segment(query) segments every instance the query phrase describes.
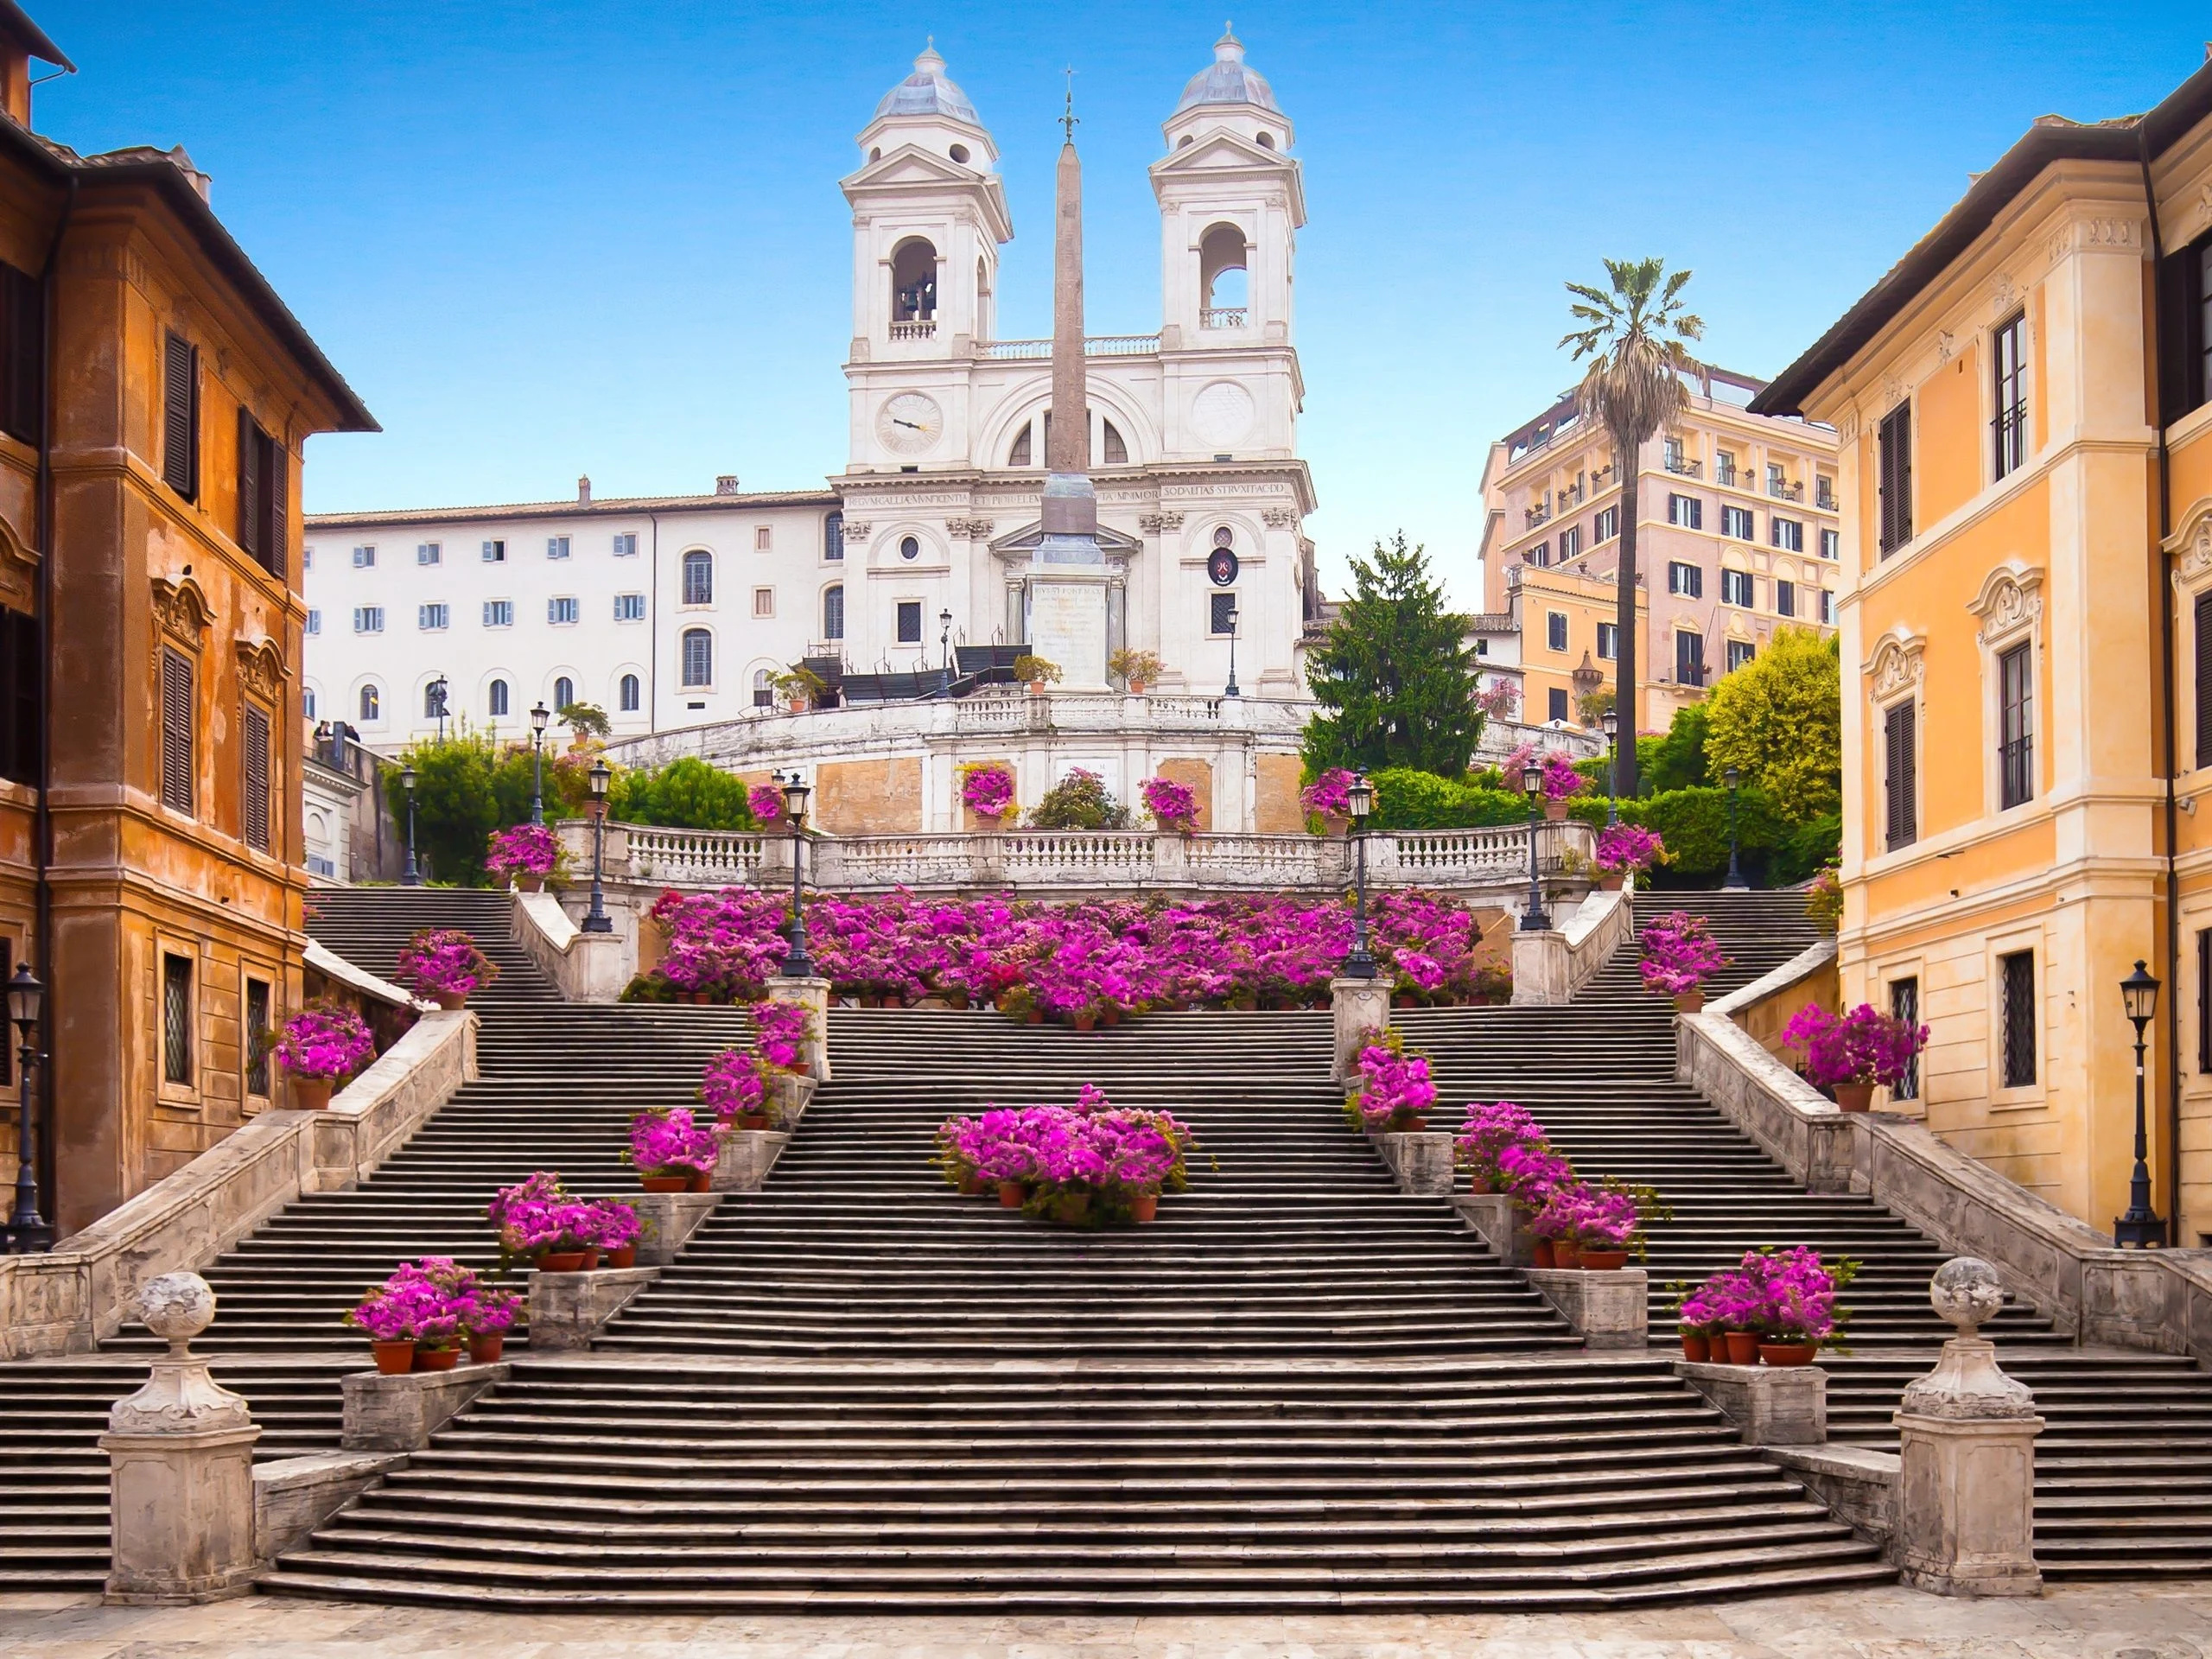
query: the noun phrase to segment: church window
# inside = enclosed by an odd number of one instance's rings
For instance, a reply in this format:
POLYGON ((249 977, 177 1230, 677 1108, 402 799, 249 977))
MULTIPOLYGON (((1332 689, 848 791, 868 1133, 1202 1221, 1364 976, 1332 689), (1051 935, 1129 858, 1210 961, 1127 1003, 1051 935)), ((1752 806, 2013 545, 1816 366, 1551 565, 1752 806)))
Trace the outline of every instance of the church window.
POLYGON ((916 238, 902 242, 893 251, 892 264, 893 304, 892 319, 894 324, 933 321, 937 306, 937 256, 935 248, 925 239, 916 238))
POLYGON ((950 147, 949 155, 956 162, 965 163, 969 160, 969 152, 964 145, 955 143, 950 147))
POLYGON ((823 560, 830 563, 842 562, 845 556, 843 517, 841 511, 833 511, 824 517, 823 560))
POLYGON ((1201 327, 1242 327, 1248 300, 1248 245, 1241 227, 1225 222, 1211 226, 1200 238, 1201 327))
POLYGON ((489 683, 487 696, 487 709, 490 716, 499 717, 508 715, 510 707, 510 692, 508 683, 503 679, 495 679, 489 683))
POLYGON ((1103 421, 1102 424, 1103 433, 1102 440, 1103 462, 1107 465, 1127 465, 1129 458, 1127 444, 1122 435, 1110 421, 1103 421))
POLYGON ((916 537, 909 535, 901 538, 899 547, 899 556, 904 561, 912 562, 918 558, 921 550, 920 543, 916 537))
POLYGON ((370 682, 360 688, 358 702, 359 717, 361 722, 365 725, 377 723, 380 718, 380 690, 375 683, 370 682))
POLYGON ((707 605, 713 601, 713 558, 711 553, 696 550, 685 553, 683 563, 683 602, 687 605, 707 605))
POLYGON ((639 676, 633 673, 626 673, 620 677, 618 691, 618 705, 620 713, 634 713, 639 709, 641 698, 641 684, 639 676))
POLYGON ((899 601, 896 607, 896 641, 900 644, 920 644, 922 637, 922 606, 920 601, 899 601))
POLYGON ((1015 435, 1007 459, 1007 466, 1014 467, 1026 467, 1033 464, 1033 454, 1032 423, 1025 422, 1015 435))
POLYGON ((1261 147, 1271 149, 1274 149, 1276 142, 1272 133, 1263 130, 1256 133, 1256 141, 1261 147))
POLYGON ((702 627, 684 630, 681 639, 682 683, 685 688, 705 687, 712 683, 713 643, 711 634, 702 627))
POLYGON ((752 697, 753 706, 758 709, 772 709, 774 702, 774 690, 772 675, 770 670, 764 668, 756 671, 753 677, 752 697))
POLYGON ((1233 591, 1211 594, 1210 632, 1217 636, 1227 636, 1235 633, 1237 616, 1236 597, 1233 591))
POLYGON ((557 677, 554 683, 552 702, 556 711, 564 710, 576 702, 574 681, 567 677, 557 677))
POLYGON ((823 596, 823 626, 822 638, 826 641, 842 641, 844 637, 844 590, 841 583, 826 588, 823 596))

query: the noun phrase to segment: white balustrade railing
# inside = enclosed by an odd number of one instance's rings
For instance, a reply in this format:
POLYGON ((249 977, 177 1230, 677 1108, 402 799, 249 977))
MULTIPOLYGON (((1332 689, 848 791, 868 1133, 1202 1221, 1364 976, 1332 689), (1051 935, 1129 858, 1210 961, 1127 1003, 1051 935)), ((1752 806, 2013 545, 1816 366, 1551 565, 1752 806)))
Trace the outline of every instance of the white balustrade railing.
POLYGON ((626 825, 628 869, 633 876, 680 887, 711 887, 752 884, 761 871, 766 857, 764 836, 751 833, 698 830, 626 825))

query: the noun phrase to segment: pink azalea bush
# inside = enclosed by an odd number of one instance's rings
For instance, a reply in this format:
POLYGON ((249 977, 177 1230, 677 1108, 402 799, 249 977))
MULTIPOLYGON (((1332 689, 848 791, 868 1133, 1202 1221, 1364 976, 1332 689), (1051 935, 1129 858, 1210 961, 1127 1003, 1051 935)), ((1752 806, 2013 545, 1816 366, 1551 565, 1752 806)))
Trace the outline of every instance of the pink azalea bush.
POLYGON ((746 1049, 731 1048, 715 1056, 706 1066, 699 1092, 700 1099, 713 1110, 719 1123, 728 1126, 740 1116, 765 1111, 768 1072, 756 1054, 746 1049))
POLYGON ((669 942, 657 972, 668 985, 682 992, 709 991, 733 1001, 757 1001, 765 992, 765 980, 778 970, 788 947, 782 932, 789 912, 783 896, 756 890, 727 888, 691 895, 667 889, 651 908, 648 915, 663 931, 669 942))
POLYGON ((1367 1129, 1377 1131, 1403 1126, 1431 1109, 1438 1095, 1425 1055, 1405 1053, 1398 1033, 1390 1030, 1382 1043, 1366 1045, 1358 1055, 1357 1073, 1346 1103, 1346 1113, 1367 1129))
POLYGON ((1677 910, 1650 923, 1641 931, 1644 953, 1640 969, 1646 990, 1674 995, 1699 991, 1708 978, 1731 962, 1711 935, 1706 918, 1677 910))
POLYGON ((604 1251, 616 1251, 634 1244, 643 1231, 643 1222, 632 1205, 615 1199, 600 1199, 583 1206, 588 1212, 582 1230, 588 1245, 604 1251))
POLYGON ((1624 1192, 1590 1186, 1579 1181, 1556 1185, 1530 1223, 1530 1230, 1538 1237, 1571 1240, 1587 1250, 1608 1251, 1638 1249, 1642 1243, 1639 1208, 1634 1197, 1624 1192))
POLYGON ((782 790, 770 785, 754 785, 748 792, 747 804, 753 818, 762 826, 772 824, 781 819, 785 811, 785 802, 782 790))
POLYGON ((1589 787, 1588 781, 1573 769, 1572 759, 1562 750, 1553 750, 1545 755, 1542 763, 1542 794, 1548 802, 1569 801, 1589 787))
POLYGON ((1350 789, 1356 775, 1346 768, 1330 768, 1321 772, 1312 784, 1301 790, 1300 798, 1301 805, 1307 812, 1319 814, 1325 817, 1350 817, 1350 789))
POLYGON ((806 1044, 814 1033, 811 1011, 805 1004, 783 1000, 771 1000, 756 1004, 752 1011, 754 1030, 754 1046, 760 1057, 771 1066, 787 1071, 803 1070, 806 1044))
POLYGON ((461 929, 424 929, 416 932, 399 956, 395 978, 426 996, 466 996, 498 976, 499 969, 479 950, 472 935, 461 929))
POLYGON ((1782 1044, 1803 1058, 1802 1074, 1817 1087, 1830 1088, 1841 1084, 1896 1086, 1902 1083, 1929 1038, 1929 1029, 1879 1013, 1871 1004, 1862 1003, 1838 1019, 1815 1003, 1802 1007, 1784 1028, 1782 1044))
POLYGON ((487 873, 501 882, 517 876, 547 876, 553 873, 559 860, 560 849, 556 833, 549 827, 533 824, 520 824, 493 832, 489 842, 490 849, 485 867, 487 873))
POLYGON ((712 1127, 696 1122, 689 1109, 678 1108, 664 1110, 639 1112, 631 1122, 629 1145, 623 1157, 647 1176, 688 1175, 712 1171, 716 1162, 717 1141, 712 1127))
POLYGON ((1014 805, 1014 781, 1011 771, 1001 763, 980 763, 963 768, 962 800, 977 817, 996 823, 1005 819, 1014 805))
POLYGON ((429 1347, 451 1346, 461 1332, 461 1311, 454 1297, 432 1269, 439 1265, 451 1268, 450 1260, 432 1257, 399 1266, 383 1284, 369 1290, 344 1317, 344 1323, 364 1332, 372 1343, 410 1341, 429 1347))
POLYGON ((1144 807, 1163 830, 1187 832, 1196 825, 1198 807, 1195 794, 1189 785, 1162 776, 1155 776, 1142 782, 1140 792, 1144 807))
POLYGON ((1496 1188, 1503 1188, 1503 1174, 1499 1160, 1509 1148, 1545 1147, 1550 1145, 1541 1125, 1530 1113, 1515 1103, 1500 1101, 1489 1103, 1470 1103, 1463 1126, 1454 1143, 1457 1163, 1471 1172, 1476 1179, 1496 1188))
POLYGON ((1546 1207, 1555 1192, 1579 1185, 1571 1161, 1543 1139, 1532 1142, 1518 1142, 1507 1146, 1498 1154, 1499 1185, 1522 1208, 1538 1212, 1546 1207))
POLYGON ((1755 1332, 1768 1342, 1833 1345, 1839 1338, 1847 1314, 1837 1306, 1838 1294, 1855 1276, 1860 1264, 1848 1256, 1830 1266, 1811 1248, 1801 1246, 1784 1250, 1764 1248, 1745 1253, 1738 1267, 1721 1270, 1696 1287, 1677 1287, 1677 1317, 1684 1329, 1707 1335, 1731 1331, 1755 1332))
POLYGON ((1599 870, 1609 874, 1632 872, 1640 874, 1669 858, 1662 837, 1658 833, 1637 825, 1624 823, 1608 826, 1597 836, 1592 861, 1599 870))
POLYGON ((294 1077, 334 1080, 350 1076, 374 1057, 374 1043, 368 1027, 356 1012, 326 1000, 311 1005, 287 1020, 271 1052, 294 1077))
MULTIPOLYGON (((515 1186, 500 1189, 486 1209, 486 1214, 500 1235, 503 1258, 549 1253, 569 1253, 601 1247, 610 1218, 609 1207, 578 1200, 567 1193, 556 1172, 538 1171, 515 1186)), ((616 1207, 634 1218, 634 1212, 625 1205, 616 1207)))
POLYGON ((1184 1190, 1187 1184, 1187 1157, 1198 1143, 1193 1131, 1166 1111, 1116 1109, 1095 1085, 1085 1084, 1075 1108, 1040 1105, 1014 1109, 987 1106, 981 1116, 950 1117, 938 1129, 937 1162, 956 1186, 970 1179, 989 1185, 1016 1184, 1024 1189, 1026 1206, 1043 1213, 1070 1198, 1084 1199, 1084 1217, 1091 1225, 1122 1224, 1132 1219, 1132 1206, 1139 1197, 1184 1190))

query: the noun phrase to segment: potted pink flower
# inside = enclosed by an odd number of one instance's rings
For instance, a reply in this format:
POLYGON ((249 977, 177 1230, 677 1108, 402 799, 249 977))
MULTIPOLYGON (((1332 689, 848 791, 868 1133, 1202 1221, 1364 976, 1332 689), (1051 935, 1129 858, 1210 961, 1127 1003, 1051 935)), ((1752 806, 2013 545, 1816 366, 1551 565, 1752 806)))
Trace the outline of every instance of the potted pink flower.
POLYGON ((378 1372, 387 1375, 452 1369, 458 1361, 461 1319, 454 1298, 430 1269, 445 1259, 427 1258, 420 1263, 403 1263, 382 1285, 371 1289, 345 1317, 345 1322, 367 1334, 378 1372))
POLYGON ((759 1055, 743 1049, 731 1048, 716 1056, 706 1067, 699 1091, 700 1099, 715 1112, 719 1126, 726 1128, 765 1129, 769 1126, 766 1103, 767 1068, 759 1055))
POLYGON ((635 1265, 636 1243, 645 1226, 633 1206, 617 1199, 602 1199, 582 1206, 588 1211, 579 1228, 592 1249, 594 1259, 586 1264, 626 1269, 635 1265))
POLYGON ((770 785, 759 785, 750 789, 747 797, 748 806, 758 824, 765 829, 780 820, 785 814, 784 793, 778 788, 770 785))
POLYGON ((538 1171, 515 1186, 500 1189, 486 1209, 486 1215, 499 1232, 503 1262, 515 1257, 527 1257, 539 1272, 584 1271, 596 1263, 601 1218, 595 1206, 569 1197, 556 1172, 538 1171))
POLYGON ((1344 835, 1349 828, 1351 813, 1350 791, 1356 775, 1348 769, 1339 767, 1324 770, 1313 783, 1300 791, 1300 804, 1308 814, 1318 816, 1321 823, 1321 833, 1333 837, 1344 835))
POLYGON ((1619 890, 1628 874, 1642 875, 1669 857, 1662 836, 1641 826, 1623 823, 1608 826, 1597 836, 1592 861, 1600 875, 1600 887, 1606 891, 1619 890))
POLYGON ((1454 1143, 1456 1163, 1470 1171, 1471 1192, 1484 1196, 1504 1189, 1501 1159, 1510 1148, 1550 1145, 1541 1126, 1527 1109, 1511 1102, 1500 1101, 1490 1103, 1471 1103, 1461 1130, 1454 1143))
POLYGON ((1190 835, 1196 827, 1198 808, 1194 791, 1189 785, 1160 775, 1145 779, 1140 789, 1143 804, 1162 830, 1190 835))
POLYGON ((1541 785, 1546 821, 1560 823, 1567 818, 1570 801, 1588 788, 1588 781, 1574 770, 1571 758, 1563 751, 1554 750, 1545 755, 1542 762, 1541 785))
POLYGON ((632 1120, 629 1145, 623 1154, 624 1160, 637 1166, 644 1190, 653 1192, 705 1192, 716 1161, 717 1147, 713 1128, 696 1123, 688 1108, 641 1112, 632 1120))
POLYGON ((327 1000, 311 1005, 287 1020, 271 1052, 291 1076, 294 1106, 302 1109, 327 1109, 336 1082, 356 1072, 374 1056, 374 1043, 367 1027, 357 1013, 327 1000))
POLYGON ((511 880, 519 891, 534 893, 542 890, 547 879, 554 874, 560 861, 560 848, 554 830, 543 825, 520 824, 496 831, 490 837, 490 851, 486 861, 486 872, 499 880, 511 880))
POLYGON ((1677 911, 1656 919, 1641 931, 1644 951, 1640 970, 1646 989, 1671 995, 1679 1011, 1694 1014, 1704 1007, 1704 982, 1731 961, 1721 950, 1704 918, 1677 911))
POLYGON ((478 948, 473 936, 461 929, 423 929, 416 933, 400 954, 394 976, 450 1012, 462 1007, 469 995, 498 976, 499 969, 478 948))
POLYGON ((1371 1133, 1418 1132, 1426 1129, 1427 1112, 1434 1104, 1437 1090, 1425 1055, 1406 1053, 1397 1031, 1386 1032, 1383 1042, 1367 1045, 1360 1053, 1346 1110, 1358 1125, 1371 1133))
POLYGON ((1929 1029, 1889 1016, 1864 1002, 1838 1019, 1815 1002, 1800 1009, 1784 1029, 1782 1044, 1802 1058, 1802 1074, 1817 1087, 1830 1091, 1842 1111, 1864 1112, 1870 1109, 1874 1087, 1895 1088, 1904 1081, 1928 1039, 1929 1029))
POLYGON ((1005 828, 1014 806, 1014 779, 1009 768, 1001 762, 984 762, 962 766, 962 799, 968 810, 991 829, 1005 828))

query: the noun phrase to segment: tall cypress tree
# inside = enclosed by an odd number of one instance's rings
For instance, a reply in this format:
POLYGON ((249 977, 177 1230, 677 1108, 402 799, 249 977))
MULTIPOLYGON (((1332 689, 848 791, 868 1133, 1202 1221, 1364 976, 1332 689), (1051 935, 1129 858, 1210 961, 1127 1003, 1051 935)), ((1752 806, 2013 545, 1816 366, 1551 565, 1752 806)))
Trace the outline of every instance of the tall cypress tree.
POLYGON ((1306 678, 1323 710, 1309 720, 1302 744, 1311 769, 1409 767, 1456 779, 1465 772, 1481 732, 1483 717, 1475 702, 1478 678, 1467 636, 1468 618, 1448 612, 1421 546, 1409 547, 1402 531, 1390 544, 1376 543, 1371 560, 1353 560, 1355 588, 1322 642, 1309 654, 1306 678))

